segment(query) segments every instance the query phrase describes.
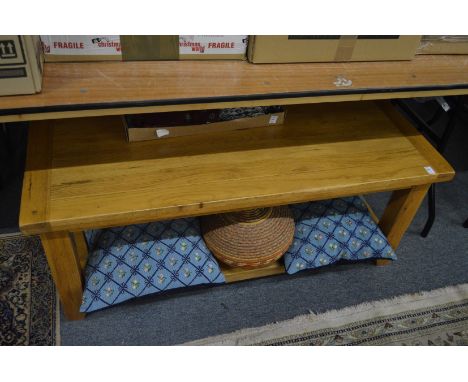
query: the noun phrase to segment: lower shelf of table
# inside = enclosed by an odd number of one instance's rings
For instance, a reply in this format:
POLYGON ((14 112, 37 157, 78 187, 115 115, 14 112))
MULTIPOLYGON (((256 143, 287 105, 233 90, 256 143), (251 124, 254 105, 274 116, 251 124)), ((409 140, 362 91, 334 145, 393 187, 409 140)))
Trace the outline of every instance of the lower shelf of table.
MULTIPOLYGON (((220 266, 223 273, 225 277, 226 282, 229 283, 270 276, 287 273, 283 263, 282 259, 281 259, 264 267, 252 269, 241 268, 237 267, 231 267, 221 263, 220 266)), ((377 216, 371 207, 363 196, 363 200, 373 220, 378 224, 379 220, 377 216)), ((377 261, 377 265, 383 265, 388 264, 392 261, 382 259, 377 261)))
POLYGON ((251 279, 275 275, 282 274, 286 272, 282 261, 279 260, 264 267, 252 269, 230 267, 221 263, 221 269, 225 277, 227 283, 229 283, 251 279))

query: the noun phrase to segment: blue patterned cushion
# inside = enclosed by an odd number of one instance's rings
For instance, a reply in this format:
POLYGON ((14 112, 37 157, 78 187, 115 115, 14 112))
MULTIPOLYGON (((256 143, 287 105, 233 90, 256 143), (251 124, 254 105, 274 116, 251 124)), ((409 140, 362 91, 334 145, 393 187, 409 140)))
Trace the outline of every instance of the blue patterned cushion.
POLYGON ((85 287, 81 309, 82 312, 90 312, 131 299, 135 297, 177 288, 202 284, 219 283, 225 282, 224 276, 220 270, 219 266, 201 238, 198 220, 193 218, 168 221, 91 231, 86 232, 86 236, 90 250, 90 254, 85 272, 85 287))
POLYGON ((295 233, 293 243, 284 256, 286 270, 290 274, 306 269, 320 267, 336 262, 341 259, 350 260, 357 260, 373 258, 396 259, 396 255, 384 235, 371 217, 367 208, 361 198, 357 197, 346 198, 291 205, 296 224, 295 233))

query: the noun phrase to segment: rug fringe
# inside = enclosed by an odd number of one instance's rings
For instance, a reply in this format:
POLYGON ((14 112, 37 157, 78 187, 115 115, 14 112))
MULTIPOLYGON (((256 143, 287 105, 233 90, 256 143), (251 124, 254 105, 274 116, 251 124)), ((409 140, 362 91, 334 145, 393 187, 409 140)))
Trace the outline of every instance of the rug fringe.
POLYGON ((11 233, 6 233, 0 234, 0 239, 7 239, 14 238, 18 238, 23 236, 21 232, 13 232, 11 233))
POLYGON ((468 299, 468 284, 459 284, 461 285, 450 286, 430 291, 422 291, 417 293, 402 295, 387 299, 367 302, 337 310, 331 310, 318 314, 313 312, 309 314, 301 315, 289 320, 269 324, 260 327, 243 329, 227 334, 206 338, 182 344, 186 345, 245 345, 271 340, 269 339, 293 335, 302 332, 336 327, 348 324, 352 322, 366 320, 407 311, 422 309, 433 306, 460 301, 468 299))
POLYGON ((401 295, 386 299, 366 302, 353 306, 346 307, 346 308, 330 310, 322 313, 319 313, 309 310, 309 315, 297 316, 300 317, 306 316, 309 317, 310 315, 326 319, 334 318, 337 316, 344 316, 356 313, 358 310, 359 312, 381 308, 389 305, 393 306, 421 301, 438 297, 446 297, 453 295, 456 299, 452 301, 462 300, 468 298, 468 283, 466 284, 461 284, 453 286, 449 286, 442 288, 429 291, 422 291, 412 294, 401 295))

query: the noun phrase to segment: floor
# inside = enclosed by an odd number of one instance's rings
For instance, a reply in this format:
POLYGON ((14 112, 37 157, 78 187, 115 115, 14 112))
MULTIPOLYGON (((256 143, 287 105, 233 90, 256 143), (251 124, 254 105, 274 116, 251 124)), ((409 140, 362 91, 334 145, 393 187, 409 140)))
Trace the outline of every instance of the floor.
MULTIPOLYGON (((426 219, 426 208, 421 208, 397 251, 399 260, 386 267, 376 267, 370 262, 330 266, 317 270, 302 272, 292 276, 284 275, 213 287, 198 287, 193 289, 169 292, 163 295, 149 296, 88 315, 84 321, 72 322, 62 319, 61 331, 62 345, 164 345, 177 344, 196 339, 291 318, 309 311, 322 312, 368 301, 468 282, 468 230, 461 227, 468 214, 468 128, 460 124, 454 132, 446 152, 446 157, 456 169, 457 175, 453 182, 437 186, 437 217, 432 230, 425 240, 418 235, 426 219)), ((11 177, 10 185, 0 190, 0 232, 18 229, 11 226, 11 218, 17 215, 17 204, 20 181, 18 177, 11 177)), ((383 211, 389 193, 369 195, 368 200, 378 214, 383 211)))

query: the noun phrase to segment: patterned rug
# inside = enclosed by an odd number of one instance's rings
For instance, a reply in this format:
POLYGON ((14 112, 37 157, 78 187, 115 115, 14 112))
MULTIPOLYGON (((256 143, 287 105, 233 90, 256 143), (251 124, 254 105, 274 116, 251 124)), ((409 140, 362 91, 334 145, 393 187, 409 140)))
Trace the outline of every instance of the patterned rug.
POLYGON ((256 328, 246 329, 224 335, 207 338, 184 344, 187 345, 342 345, 468 345, 468 284, 398 297, 393 299, 367 303, 317 315, 312 313, 289 320, 256 328))
POLYGON ((26 237, 18 235, 0 236, 0 345, 59 345, 60 337, 59 332, 59 306, 55 289, 43 251, 38 237, 26 237))

